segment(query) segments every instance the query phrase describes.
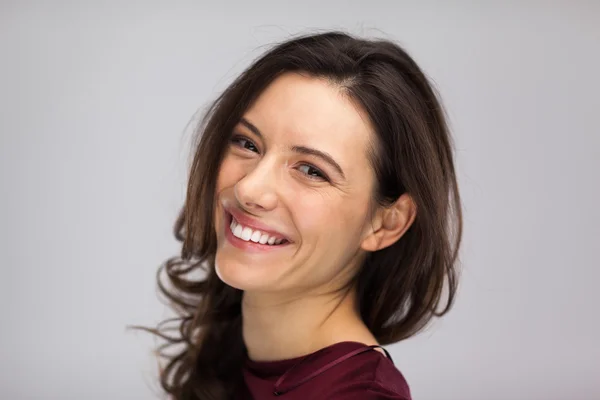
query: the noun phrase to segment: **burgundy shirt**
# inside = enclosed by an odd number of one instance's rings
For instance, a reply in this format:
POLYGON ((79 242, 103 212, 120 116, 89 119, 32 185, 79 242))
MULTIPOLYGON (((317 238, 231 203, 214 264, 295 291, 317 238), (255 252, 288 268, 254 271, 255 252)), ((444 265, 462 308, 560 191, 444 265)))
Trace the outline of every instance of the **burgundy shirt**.
POLYGON ((409 387, 403 376, 395 366, 388 352, 382 348, 388 357, 375 350, 376 346, 369 346, 356 342, 346 341, 329 346, 305 356, 278 361, 258 362, 247 359, 243 369, 245 385, 244 393, 239 393, 237 399, 242 400, 253 399, 258 400, 278 398, 284 400, 411 400, 409 387))

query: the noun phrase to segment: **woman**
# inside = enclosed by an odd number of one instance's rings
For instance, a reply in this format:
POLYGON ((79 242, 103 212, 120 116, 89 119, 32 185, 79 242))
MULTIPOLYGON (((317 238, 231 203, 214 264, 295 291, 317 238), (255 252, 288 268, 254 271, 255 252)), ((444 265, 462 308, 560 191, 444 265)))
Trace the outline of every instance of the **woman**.
POLYGON ((167 286, 159 280, 159 286, 181 316, 168 321, 153 331, 167 340, 160 353, 169 359, 161 374, 162 387, 175 399, 263 399, 279 396, 288 399, 410 399, 409 387, 387 352, 380 347, 410 337, 422 329, 433 316, 446 314, 455 296, 457 254, 461 236, 461 211, 450 138, 441 106, 423 73, 405 51, 389 41, 358 39, 342 33, 332 32, 295 38, 271 49, 237 78, 213 104, 201 126, 190 173, 185 204, 175 226, 176 237, 183 242, 181 257, 166 261, 167 286), (448 285, 446 305, 439 310, 445 281, 448 285), (173 345, 179 350, 175 354, 165 351, 173 345))

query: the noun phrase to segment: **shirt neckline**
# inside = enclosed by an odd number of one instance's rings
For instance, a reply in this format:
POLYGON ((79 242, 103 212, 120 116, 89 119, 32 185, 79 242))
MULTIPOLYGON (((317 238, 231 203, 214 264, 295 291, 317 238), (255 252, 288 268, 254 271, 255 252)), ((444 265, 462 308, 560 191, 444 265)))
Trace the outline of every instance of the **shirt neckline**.
POLYGON ((302 356, 280 360, 264 361, 256 361, 246 358, 246 367, 254 373, 264 376, 271 376, 280 375, 284 373, 290 368, 294 366, 304 359, 323 353, 330 354, 331 352, 331 356, 323 355, 328 361, 330 357, 336 357, 343 353, 364 347, 369 347, 365 343, 353 341, 342 341, 325 347, 308 354, 302 356))

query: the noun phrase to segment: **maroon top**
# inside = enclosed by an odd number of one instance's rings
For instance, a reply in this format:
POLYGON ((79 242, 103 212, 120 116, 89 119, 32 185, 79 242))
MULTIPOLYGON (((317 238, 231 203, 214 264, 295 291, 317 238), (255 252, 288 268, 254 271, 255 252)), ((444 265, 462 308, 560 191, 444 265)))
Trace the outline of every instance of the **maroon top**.
POLYGON ((279 397, 283 400, 411 400, 409 388, 403 376, 395 366, 388 352, 382 348, 388 357, 375 350, 376 346, 368 346, 362 343, 345 341, 327 347, 305 356, 277 361, 258 362, 247 359, 243 370, 245 385, 244 392, 236 397, 240 400, 254 399, 259 400, 279 397))

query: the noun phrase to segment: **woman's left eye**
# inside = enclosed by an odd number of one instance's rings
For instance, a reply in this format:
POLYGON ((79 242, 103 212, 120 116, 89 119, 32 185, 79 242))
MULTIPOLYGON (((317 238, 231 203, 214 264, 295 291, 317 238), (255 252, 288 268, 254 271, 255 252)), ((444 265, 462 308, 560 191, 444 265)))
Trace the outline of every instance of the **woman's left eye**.
POLYGON ((307 164, 302 164, 304 165, 301 165, 297 168, 300 172, 304 174, 310 179, 316 180, 327 181, 328 179, 326 175, 321 171, 315 167, 311 165, 307 164))

